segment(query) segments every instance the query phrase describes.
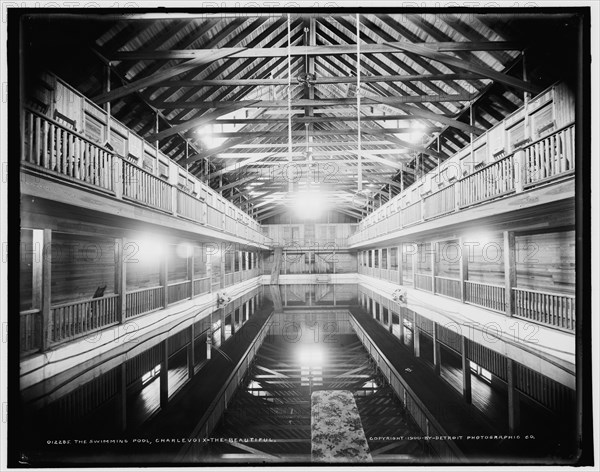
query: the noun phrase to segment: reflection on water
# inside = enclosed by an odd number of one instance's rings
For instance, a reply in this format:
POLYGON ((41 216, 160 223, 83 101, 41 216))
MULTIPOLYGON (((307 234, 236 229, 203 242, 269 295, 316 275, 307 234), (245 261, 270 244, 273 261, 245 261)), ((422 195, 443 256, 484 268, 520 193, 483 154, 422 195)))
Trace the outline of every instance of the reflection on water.
POLYGON ((280 302, 282 307, 333 306, 346 306, 358 304, 358 288, 357 284, 294 284, 292 285, 272 285, 264 288, 264 295, 268 300, 272 301, 276 308, 280 302))
POLYGON ((251 462, 270 457, 273 461, 290 462, 311 462, 311 393, 320 390, 348 390, 354 395, 370 450, 389 455, 390 460, 400 454, 405 458, 427 459, 429 452, 423 441, 398 442, 382 440, 387 437, 420 436, 421 432, 403 408, 390 387, 369 359, 369 355, 350 326, 347 310, 316 309, 309 311, 292 310, 275 316, 273 326, 256 356, 255 363, 243 385, 238 389, 217 429, 210 436, 214 438, 263 438, 264 441, 251 443, 247 449, 216 441, 204 446, 198 459, 203 462, 251 462))

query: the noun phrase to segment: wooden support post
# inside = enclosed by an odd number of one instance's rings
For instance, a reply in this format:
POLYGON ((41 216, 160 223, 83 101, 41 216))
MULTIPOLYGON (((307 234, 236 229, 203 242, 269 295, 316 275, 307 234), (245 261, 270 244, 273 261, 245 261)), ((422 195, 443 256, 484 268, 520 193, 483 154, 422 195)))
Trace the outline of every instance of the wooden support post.
POLYGON ((283 255, 283 247, 275 247, 273 254, 273 265, 272 269, 271 274, 270 284, 275 285, 279 283, 279 276, 283 255))
MULTIPOLYGON (((222 308, 219 311, 220 320, 221 322, 220 337, 221 337, 220 341, 220 345, 222 346, 226 340, 225 335, 225 324, 226 316, 225 310, 226 309, 222 308)), ((232 314, 232 319, 233 317, 233 312, 232 314)))
POLYGON ((441 367, 441 348, 440 344, 438 340, 437 327, 437 323, 433 322, 433 354, 434 372, 438 375, 440 375, 441 367))
MULTIPOLYGON (((219 262, 220 268, 220 289, 224 289, 226 285, 225 268, 225 256, 228 250, 224 248, 222 251, 218 251, 219 262)), ((232 274, 234 271, 234 267, 232 267, 232 274)), ((234 265, 235 261, 235 260, 231 261, 234 265)), ((235 259, 235 256, 232 258, 235 259)))
POLYGON ((464 303, 466 299, 466 282, 468 279, 468 263, 469 255, 466 251, 466 248, 464 244, 464 238, 460 238, 459 241, 460 261, 459 262, 460 265, 459 270, 460 283, 461 301, 464 303))
POLYGON ((403 269, 404 269, 402 253, 401 252, 401 245, 400 245, 396 247, 397 251, 397 261, 396 261, 398 273, 398 283, 399 285, 403 285, 403 269))
POLYGON ((463 391, 463 397, 466 402, 470 404, 472 400, 471 381, 471 374, 470 363, 468 359, 468 341, 466 337, 462 336, 461 338, 462 348, 461 358, 462 362, 463 383, 462 387, 463 391))
POLYGON ((44 230, 34 229, 32 232, 32 246, 31 250, 32 258, 32 307, 40 310, 43 302, 43 277, 44 257, 43 253, 44 245, 44 230))
POLYGON ((514 313, 512 288, 516 285, 516 264, 515 237, 514 232, 508 231, 503 231, 504 241, 504 261, 505 283, 505 291, 506 315, 510 317, 514 313))
POLYGON ((126 267, 124 254, 126 241, 126 238, 116 238, 115 241, 114 251, 115 269, 115 282, 114 280, 115 293, 119 293, 118 308, 117 308, 119 323, 124 323, 126 319, 126 267))
POLYGON ((412 260, 412 273, 413 287, 416 288, 416 269, 419 255, 418 257, 419 252, 418 250, 419 246, 417 244, 417 250, 415 253, 411 254, 412 260))
POLYGON ((399 316, 399 338, 401 345, 404 345, 404 322, 403 309, 401 306, 398 314, 399 316))
POLYGON ((168 372, 168 366, 169 342, 168 338, 162 342, 161 357, 161 368, 159 376, 160 392, 160 407, 164 409, 167 406, 169 397, 168 372))
MULTIPOLYGON (((51 292, 52 242, 52 229, 44 229, 42 236, 41 255, 42 259, 41 263, 42 267, 41 286, 34 290, 41 294, 41 328, 42 337, 40 345, 42 352, 46 351, 52 340, 53 322, 51 315, 51 292)), ((39 239, 39 232, 36 239, 39 239)), ((39 275, 38 282, 39 284, 39 275)))
POLYGON ((517 367, 515 362, 511 359, 507 358, 508 394, 508 421, 509 433, 512 434, 519 431, 520 423, 520 403, 519 394, 516 388, 517 372, 517 367))
POLYGON ((187 347, 187 357, 188 377, 190 379, 194 376, 195 370, 195 346, 194 342, 195 332, 195 325, 194 323, 188 328, 189 332, 190 342, 187 347))
POLYGON ((127 428, 127 389, 126 366, 125 362, 117 366, 117 388, 116 411, 116 419, 118 430, 124 432, 127 428))
POLYGON ((528 172, 524 149, 520 149, 514 153, 513 158, 514 171, 515 185, 515 193, 521 193, 524 189, 524 185, 526 181, 527 172, 528 172))
POLYGON ((190 282, 190 298, 193 298, 195 294, 194 293, 194 250, 193 246, 190 246, 189 249, 187 261, 187 278, 190 282))
POLYGON ((209 360, 211 359, 211 355, 213 339, 213 313, 211 313, 208 318, 209 326, 209 327, 207 331, 206 342, 206 359, 209 360))
POLYGON ((413 321, 413 336, 414 356, 416 357, 420 357, 420 330, 417 325, 413 321))
POLYGON ((336 259, 336 254, 335 249, 333 249, 332 258, 332 272, 335 276, 336 272, 336 263, 335 265, 336 259))
POLYGON ((438 242, 433 242, 430 248, 431 266, 431 275, 432 293, 435 294, 436 292, 435 273, 436 275, 436 263, 438 259, 438 242))
POLYGON ((127 183, 125 180, 123 172, 123 165, 122 160, 114 155, 113 160, 113 166, 112 170, 113 174, 113 186, 116 199, 122 199, 124 187, 127 183))
POLYGON ((168 297, 168 253, 169 245, 165 245, 163 254, 159 257, 161 257, 159 272, 159 283, 163 289, 163 308, 167 308, 169 302, 168 297))

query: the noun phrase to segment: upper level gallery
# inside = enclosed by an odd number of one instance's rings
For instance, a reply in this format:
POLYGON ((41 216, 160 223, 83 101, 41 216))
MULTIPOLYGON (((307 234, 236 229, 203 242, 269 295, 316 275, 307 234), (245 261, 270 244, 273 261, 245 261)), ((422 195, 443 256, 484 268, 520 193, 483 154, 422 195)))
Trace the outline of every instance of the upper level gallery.
POLYGON ((270 240, 260 230, 260 225, 251 217, 160 151, 157 144, 151 144, 126 127, 111 115, 54 75, 45 73, 26 100, 22 118, 21 189, 23 194, 98 211, 132 218, 205 235, 211 237, 237 241, 263 248, 270 245, 270 240))
POLYGON ((575 105, 573 93, 565 84, 559 83, 550 87, 490 129, 473 139, 471 144, 439 165, 361 221, 355 234, 348 239, 349 247, 364 247, 454 224, 461 224, 482 218, 537 206, 574 197, 575 145, 575 105))

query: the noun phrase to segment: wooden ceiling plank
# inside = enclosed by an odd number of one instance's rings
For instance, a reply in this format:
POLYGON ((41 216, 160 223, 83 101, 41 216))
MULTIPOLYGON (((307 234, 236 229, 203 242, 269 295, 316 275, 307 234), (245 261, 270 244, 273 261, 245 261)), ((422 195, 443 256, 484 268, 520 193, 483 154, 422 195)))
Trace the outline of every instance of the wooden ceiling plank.
MULTIPOLYGON (((268 42, 266 46, 273 46, 286 37, 286 33, 282 27, 284 20, 277 20, 270 25, 260 34, 248 43, 247 47, 251 48, 267 39, 272 35, 276 34, 275 38, 268 42)), ((234 77, 229 73, 231 68, 237 64, 235 60, 228 58, 218 65, 204 78, 211 79, 220 78, 223 74, 228 73, 228 76, 234 77)), ((176 93, 180 89, 168 87, 155 99, 158 101, 166 101, 176 93)), ((182 77, 183 80, 196 79, 199 75, 197 71, 191 71, 182 77)), ((179 98, 186 100, 196 94, 198 90, 188 90, 179 98)), ((235 70, 242 70, 251 64, 252 60, 241 61, 235 70)), ((213 93, 208 90, 196 97, 200 100, 205 100, 213 93)), ((236 45, 240 39, 236 38, 226 44, 227 46, 236 45)))

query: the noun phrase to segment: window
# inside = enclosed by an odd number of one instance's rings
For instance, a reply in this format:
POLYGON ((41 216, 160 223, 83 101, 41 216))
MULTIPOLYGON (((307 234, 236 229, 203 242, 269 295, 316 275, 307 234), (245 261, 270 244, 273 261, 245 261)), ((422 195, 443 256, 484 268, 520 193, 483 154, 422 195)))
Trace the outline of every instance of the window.
POLYGON ((397 248, 393 247, 395 248, 390 248, 390 269, 393 270, 397 270, 398 268, 398 252, 397 248))
POLYGON ((124 157, 128 156, 127 155, 127 138, 118 132, 113 128, 111 131, 111 137, 110 142, 117 155, 124 157))
POLYGON ((193 179, 189 178, 188 177, 187 183, 187 187, 189 192, 195 196, 197 195, 197 193, 195 189, 195 182, 193 179))
POLYGON ((104 136, 104 124, 95 117, 87 113, 85 115, 85 127, 84 132, 86 137, 92 141, 103 145, 105 141, 104 136))
POLYGON ((526 143, 525 136, 525 128, 524 121, 522 121, 512 127, 508 131, 508 139, 510 150, 514 150, 526 143))
POLYGON ((154 174, 154 162, 155 160, 153 155, 152 155, 147 151, 145 151, 143 161, 143 168, 149 172, 154 174))
POLYGON ((535 139, 543 136, 549 133, 554 129, 553 110, 551 101, 550 103, 541 108, 531 115, 531 128, 535 139))
POLYGON ((143 144, 142 140, 138 136, 133 134, 134 133, 129 133, 128 145, 129 145, 128 153, 128 157, 132 160, 136 161, 142 157, 142 148, 143 144))
POLYGON ((373 250, 374 264, 374 268, 379 268, 379 250, 373 250))
POLYGON ((168 163, 162 162, 164 161, 159 161, 158 168, 159 166, 159 175, 162 177, 168 178, 169 176, 169 168, 168 163))
POLYGON ((155 378, 160 374, 161 366, 162 365, 158 364, 150 371, 149 371, 142 376, 142 385, 145 385, 151 381, 155 378))
POLYGON ((479 164, 483 164, 486 162, 487 152, 487 146, 484 144, 485 145, 481 146, 475 150, 473 155, 473 159, 477 166, 479 164))
POLYGON ((492 379, 492 373, 475 363, 471 361, 469 361, 471 370, 475 375, 488 382, 491 383, 492 379))
POLYGON ((387 248, 386 250, 385 248, 381 250, 381 268, 383 269, 387 269, 387 248))
POLYGON ((182 175, 181 172, 178 176, 178 180, 177 184, 179 188, 183 190, 187 190, 187 179, 185 175, 182 175))

